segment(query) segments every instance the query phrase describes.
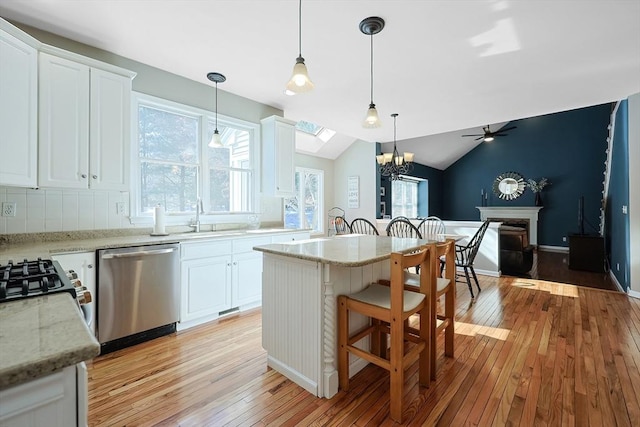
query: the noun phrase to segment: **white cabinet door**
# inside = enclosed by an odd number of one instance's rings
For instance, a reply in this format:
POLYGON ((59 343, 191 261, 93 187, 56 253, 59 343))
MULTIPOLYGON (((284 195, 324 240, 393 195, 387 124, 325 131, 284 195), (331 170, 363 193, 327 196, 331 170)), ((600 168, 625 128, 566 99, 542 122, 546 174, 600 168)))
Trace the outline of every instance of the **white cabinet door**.
POLYGON ((0 97, 0 154, 0 185, 7 185, 31 187, 37 187, 37 92, 38 58, 36 49, 4 31, 0 29, 0 97))
POLYGON ((76 366, 72 365, 56 372, 34 380, 4 389, 0 391, 0 426, 5 427, 36 427, 40 426, 63 427, 85 425, 86 420, 78 421, 78 416, 76 395, 77 391, 76 378, 76 366))
POLYGON ((79 253, 69 253, 53 254, 52 259, 57 260, 65 271, 71 270, 75 271, 83 286, 85 286, 90 293, 92 298, 91 302, 82 306, 82 309, 84 313, 90 329, 95 335, 96 329, 97 298, 96 283, 95 252, 83 252, 79 253))
POLYGON ((277 116, 272 116, 261 120, 262 136, 262 156, 263 160, 262 169, 262 190, 265 195, 280 196, 293 196, 295 189, 295 169, 294 164, 295 142, 295 122, 290 121, 277 116))
POLYGON ((88 156, 89 144, 89 90, 90 68, 86 65, 40 52, 39 96, 39 186, 50 187, 87 188, 89 172, 88 156))
POLYGON ((182 304, 180 318, 181 323, 217 313, 231 308, 231 256, 212 257, 182 261, 181 273, 182 295, 182 304))
POLYGON ((92 68, 90 76, 91 85, 90 100, 90 151, 90 187, 94 189, 104 189, 128 191, 129 163, 131 154, 129 150, 130 134, 130 113, 131 79, 98 69, 92 68))
POLYGON ((46 187, 83 188, 104 189, 124 191, 128 190, 130 131, 130 102, 131 82, 130 78, 88 66, 68 59, 45 53, 40 53, 39 136, 39 186, 46 187))
POLYGON ((237 307, 260 302, 262 290, 262 253, 253 251, 233 255, 232 267, 232 306, 237 307))

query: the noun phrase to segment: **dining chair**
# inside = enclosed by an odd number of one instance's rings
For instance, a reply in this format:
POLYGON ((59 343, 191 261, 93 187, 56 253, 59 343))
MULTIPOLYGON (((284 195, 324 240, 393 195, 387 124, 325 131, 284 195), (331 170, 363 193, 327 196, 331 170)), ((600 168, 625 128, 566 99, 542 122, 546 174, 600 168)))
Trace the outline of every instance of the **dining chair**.
MULTIPOLYGON (((473 265, 476 256, 478 252, 484 236, 491 220, 486 220, 477 231, 469 242, 465 245, 456 245, 455 258, 455 263, 456 267, 461 267, 464 271, 467 283, 472 299, 475 298, 473 291, 469 273, 470 270, 479 293, 481 290, 473 265)), ((445 265, 445 260, 440 257, 441 271, 445 265)))
POLYGON ((435 216, 429 216, 421 221, 418 226, 418 230, 420 231, 422 238, 427 239, 437 240, 439 235, 443 235, 446 231, 446 227, 443 221, 439 218, 435 216))
POLYGON ((390 221, 386 229, 387 236, 398 237, 415 238, 422 239, 422 235, 418 229, 408 218, 404 217, 396 217, 390 221))
POLYGON ((433 266, 433 247, 426 246, 410 254, 392 253, 390 259, 391 280, 389 286, 373 283, 363 290, 354 294, 338 296, 338 372, 340 389, 349 391, 349 353, 390 371, 390 416, 395 421, 402 423, 404 372, 407 367, 419 360, 419 385, 428 386, 431 377, 430 366, 429 312, 430 308, 427 296, 431 277, 430 270, 433 266), (406 268, 420 263, 423 271, 428 273, 421 276, 419 291, 406 291, 404 287, 406 268), (353 312, 372 318, 372 323, 356 333, 350 333, 349 318, 353 312), (409 316, 420 313, 420 326, 417 330, 417 334, 411 333, 406 327, 409 316), (380 336, 389 334, 390 347, 388 352, 380 348, 380 336), (354 345, 366 337, 371 339, 369 351, 362 349, 354 345))
POLYGON ((356 218, 351 222, 350 227, 352 233, 357 234, 379 235, 378 231, 375 225, 366 219, 364 218, 356 218))
POLYGON ((350 234, 351 232, 349 225, 344 216, 337 216, 334 220, 334 224, 335 234, 338 235, 350 234))

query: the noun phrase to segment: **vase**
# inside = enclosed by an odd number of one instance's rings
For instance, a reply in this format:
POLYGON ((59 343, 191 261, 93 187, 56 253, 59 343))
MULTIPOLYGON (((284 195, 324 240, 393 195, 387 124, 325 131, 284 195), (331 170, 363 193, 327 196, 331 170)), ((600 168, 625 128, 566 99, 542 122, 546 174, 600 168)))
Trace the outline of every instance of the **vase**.
POLYGON ((535 206, 543 206, 543 203, 542 199, 541 194, 542 193, 539 192, 535 193, 535 206))

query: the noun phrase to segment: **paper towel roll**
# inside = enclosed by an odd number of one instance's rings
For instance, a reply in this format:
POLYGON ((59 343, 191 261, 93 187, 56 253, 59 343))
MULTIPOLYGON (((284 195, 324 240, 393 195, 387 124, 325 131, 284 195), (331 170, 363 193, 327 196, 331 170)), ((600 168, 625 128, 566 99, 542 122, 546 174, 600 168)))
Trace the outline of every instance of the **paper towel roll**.
POLYGON ((159 205, 154 208, 154 227, 153 234, 166 234, 165 223, 165 215, 164 206, 159 205))

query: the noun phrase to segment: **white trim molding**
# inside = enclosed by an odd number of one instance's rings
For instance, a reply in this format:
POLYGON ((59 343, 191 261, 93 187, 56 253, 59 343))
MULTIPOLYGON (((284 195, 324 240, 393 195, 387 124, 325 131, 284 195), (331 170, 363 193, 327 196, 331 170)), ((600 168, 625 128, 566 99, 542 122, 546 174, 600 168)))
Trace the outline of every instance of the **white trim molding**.
POLYGON ((480 212, 482 222, 488 218, 513 219, 525 219, 529 221, 529 243, 537 247, 538 223, 538 214, 542 207, 537 207, 533 206, 529 207, 499 207, 476 207, 480 212))

